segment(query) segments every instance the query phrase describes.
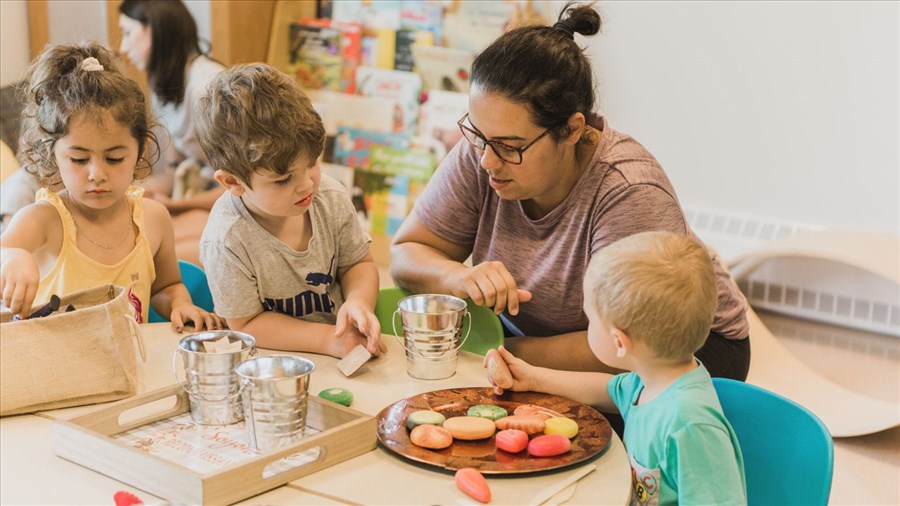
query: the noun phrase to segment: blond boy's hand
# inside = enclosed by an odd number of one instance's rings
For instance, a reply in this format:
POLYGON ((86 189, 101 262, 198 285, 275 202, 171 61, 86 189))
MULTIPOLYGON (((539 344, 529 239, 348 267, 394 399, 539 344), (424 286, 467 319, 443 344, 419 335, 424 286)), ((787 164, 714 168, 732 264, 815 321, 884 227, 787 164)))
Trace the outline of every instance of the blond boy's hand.
MULTIPOLYGON (((335 326, 335 337, 345 337, 349 334, 358 334, 364 338, 366 349, 375 356, 379 355, 387 351, 387 346, 381 341, 381 328, 378 319, 370 309, 349 299, 339 309, 335 326)), ((352 345, 347 351, 353 348, 352 345)))
POLYGON ((173 328, 178 332, 183 331, 185 323, 189 321, 193 323, 195 331, 208 330, 219 330, 227 328, 226 322, 219 316, 214 313, 208 312, 197 306, 186 304, 172 308, 170 319, 173 328))
POLYGON ((28 317, 39 286, 40 274, 38 265, 32 253, 22 248, 5 248, 0 271, 0 294, 4 305, 21 318, 28 317))
POLYGON ((501 345, 496 351, 486 354, 482 365, 488 369, 488 379, 498 396, 503 393, 504 389, 514 391, 530 391, 535 390, 533 385, 535 373, 535 367, 516 357, 501 345), (503 363, 490 364, 497 359, 503 363))

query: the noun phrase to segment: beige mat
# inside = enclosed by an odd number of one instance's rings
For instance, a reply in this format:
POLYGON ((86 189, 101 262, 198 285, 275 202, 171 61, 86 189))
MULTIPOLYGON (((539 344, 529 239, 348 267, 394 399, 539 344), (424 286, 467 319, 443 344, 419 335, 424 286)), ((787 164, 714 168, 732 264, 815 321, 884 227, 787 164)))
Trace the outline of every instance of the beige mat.
MULTIPOLYGON (((769 330, 751 308, 748 312, 750 327, 752 358, 747 382, 780 394, 808 408, 820 418, 834 437, 850 437, 873 433, 900 426, 900 405, 864 396, 831 382, 797 359, 769 330)), ((762 250, 744 255, 729 263, 734 278, 738 279, 748 274, 766 260, 781 257, 805 257, 836 261, 868 271, 900 284, 900 238, 859 232, 839 231, 824 231, 797 235, 785 240, 774 242, 762 250)), ((852 374, 852 367, 847 367, 847 374, 852 374)))

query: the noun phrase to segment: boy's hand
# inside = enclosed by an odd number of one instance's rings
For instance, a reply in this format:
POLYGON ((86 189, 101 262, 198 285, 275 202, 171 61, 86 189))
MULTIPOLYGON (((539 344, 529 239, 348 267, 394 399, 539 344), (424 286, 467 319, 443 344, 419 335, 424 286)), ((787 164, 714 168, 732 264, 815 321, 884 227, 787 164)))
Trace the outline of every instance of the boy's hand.
MULTIPOLYGON (((379 321, 370 309, 352 300, 347 300, 338 311, 335 329, 335 337, 340 338, 348 333, 357 334, 365 339, 364 345, 369 352, 376 356, 386 352, 388 347, 381 341, 381 330, 379 321)), ((345 353, 350 351, 356 344, 345 351, 345 353)))
POLYGON ((495 352, 486 354, 482 365, 488 368, 488 378, 497 395, 501 395, 505 389, 513 391, 530 391, 535 390, 532 385, 535 367, 516 357, 501 345, 495 352), (498 363, 491 367, 489 361, 498 360, 503 363, 498 363), (509 371, 502 371, 504 366, 509 371), (507 372, 510 377, 506 377, 507 372))
POLYGON ((38 265, 33 255, 27 250, 20 248, 4 248, 4 256, 0 270, 0 292, 3 304, 21 318, 27 318, 33 303, 39 286, 40 274, 38 265))
POLYGON ((210 313, 199 307, 189 304, 185 304, 173 308, 171 312, 170 319, 173 328, 179 333, 183 331, 185 323, 189 321, 193 323, 195 331, 208 330, 219 330, 227 328, 224 319, 214 313, 210 313))

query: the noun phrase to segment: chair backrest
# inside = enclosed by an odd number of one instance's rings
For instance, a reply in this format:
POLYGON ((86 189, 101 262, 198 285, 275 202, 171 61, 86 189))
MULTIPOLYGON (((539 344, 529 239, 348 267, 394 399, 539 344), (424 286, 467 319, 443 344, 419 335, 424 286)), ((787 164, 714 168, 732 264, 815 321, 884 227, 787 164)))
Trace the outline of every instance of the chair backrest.
MULTIPOLYGON (((179 260, 179 267, 182 279, 190 294, 193 304, 207 311, 212 312, 214 308, 212 296, 208 284, 207 278, 204 270, 200 267, 187 261, 179 260)), ((169 321, 167 319, 160 316, 151 306, 148 319, 150 323, 169 321)))
POLYGON ((746 477, 748 505, 794 504, 826 505, 830 494, 833 470, 833 441, 826 427, 813 413, 795 402, 760 387, 724 378, 714 378, 713 382, 725 415, 734 429, 742 451, 746 477))
MULTIPOLYGON (((469 336, 464 343, 461 349, 481 355, 485 354, 489 349, 498 347, 504 343, 504 335, 502 325, 499 319, 489 308, 476 305, 471 299, 467 299, 467 308, 471 318, 471 328, 469 336)), ((392 322, 398 301, 404 297, 411 295, 411 293, 398 287, 380 289, 374 313, 380 322, 383 334, 393 334, 392 322)), ((400 320, 398 316, 396 323, 398 331, 402 333, 400 320)))

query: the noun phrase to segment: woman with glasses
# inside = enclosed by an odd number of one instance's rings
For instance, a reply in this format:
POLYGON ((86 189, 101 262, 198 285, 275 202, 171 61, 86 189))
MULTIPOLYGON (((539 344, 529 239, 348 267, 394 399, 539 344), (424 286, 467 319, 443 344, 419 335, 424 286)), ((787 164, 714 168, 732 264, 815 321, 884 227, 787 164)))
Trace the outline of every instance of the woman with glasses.
POLYGON ((180 0, 124 0, 119 7, 119 26, 123 34, 119 49, 139 70, 147 72, 151 93, 151 104, 165 130, 160 137, 163 152, 153 175, 143 184, 148 190, 147 195, 162 202, 173 216, 177 257, 199 265, 199 240, 214 202, 223 191, 214 182, 211 176, 205 178, 202 173, 207 161, 195 135, 193 121, 193 107, 214 75, 225 68, 219 63, 206 56, 200 48, 197 26, 186 6, 180 0), (174 192, 176 179, 180 180, 174 192))
MULTIPOLYGON (((506 348, 527 362, 557 369, 610 371, 591 353, 586 336, 588 320, 583 310, 582 281, 591 256, 618 239, 648 230, 664 230, 693 236, 669 179, 653 156, 634 139, 611 128, 604 119, 593 115, 595 100, 592 68, 573 35, 595 35, 602 22, 592 6, 568 3, 553 26, 527 26, 508 31, 478 55, 472 66, 468 113, 458 121, 464 137, 447 155, 392 241, 391 274, 398 285, 418 293, 437 292, 472 298, 476 303, 492 308, 501 318, 508 336, 506 348), (472 266, 463 263, 471 254, 472 266)), ((719 305, 709 338, 697 355, 713 375, 745 380, 750 356, 746 302, 717 258, 711 254, 718 280, 719 305)))

